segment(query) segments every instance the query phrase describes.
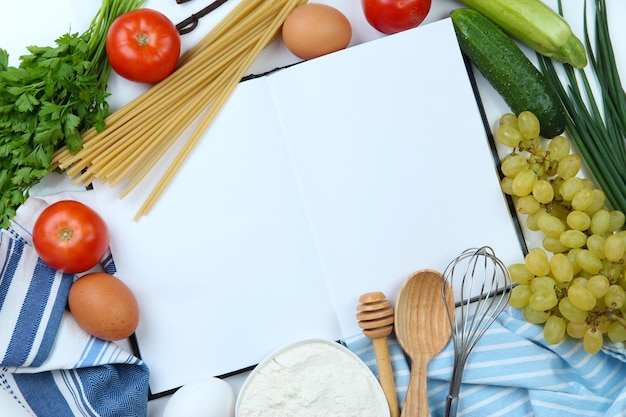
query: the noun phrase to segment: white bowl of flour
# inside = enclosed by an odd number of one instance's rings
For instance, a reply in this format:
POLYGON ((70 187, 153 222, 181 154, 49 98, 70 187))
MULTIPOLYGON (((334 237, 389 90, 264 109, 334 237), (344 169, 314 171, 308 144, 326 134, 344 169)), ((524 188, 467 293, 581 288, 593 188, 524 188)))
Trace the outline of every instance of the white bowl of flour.
POLYGON ((373 373, 354 353, 340 344, 320 339, 312 339, 295 343, 280 349, 263 360, 251 373, 243 384, 235 406, 235 417, 389 417, 389 411, 384 393, 373 373))

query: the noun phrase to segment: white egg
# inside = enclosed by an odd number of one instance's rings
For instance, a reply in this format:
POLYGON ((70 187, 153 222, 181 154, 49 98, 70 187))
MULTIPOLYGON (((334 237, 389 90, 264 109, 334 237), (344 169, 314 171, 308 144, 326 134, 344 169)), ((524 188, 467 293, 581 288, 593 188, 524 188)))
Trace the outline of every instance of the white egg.
POLYGON ((168 401, 165 407, 163 417, 230 417, 234 416, 235 395, 231 386, 223 380, 215 377, 210 377, 197 380, 184 385, 175 392, 168 401))

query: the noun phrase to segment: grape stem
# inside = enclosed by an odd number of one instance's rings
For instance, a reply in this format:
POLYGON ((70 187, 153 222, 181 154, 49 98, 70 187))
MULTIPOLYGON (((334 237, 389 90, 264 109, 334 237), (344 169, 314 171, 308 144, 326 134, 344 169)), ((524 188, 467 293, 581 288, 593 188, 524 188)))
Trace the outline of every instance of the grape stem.
POLYGON ((619 322, 625 329, 626 327, 626 319, 617 314, 612 313, 608 314, 608 318, 609 320, 615 322, 619 322))

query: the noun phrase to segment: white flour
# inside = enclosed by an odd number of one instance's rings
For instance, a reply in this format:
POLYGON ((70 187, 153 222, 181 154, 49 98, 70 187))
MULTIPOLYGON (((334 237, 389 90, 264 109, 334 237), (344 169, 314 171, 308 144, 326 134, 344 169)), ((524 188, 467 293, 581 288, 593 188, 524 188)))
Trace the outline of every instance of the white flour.
POLYGON ((387 405, 374 376, 355 358, 331 344, 319 342, 298 345, 281 352, 272 360, 260 366, 255 376, 248 381, 241 394, 237 417, 379 417, 388 415, 387 405))

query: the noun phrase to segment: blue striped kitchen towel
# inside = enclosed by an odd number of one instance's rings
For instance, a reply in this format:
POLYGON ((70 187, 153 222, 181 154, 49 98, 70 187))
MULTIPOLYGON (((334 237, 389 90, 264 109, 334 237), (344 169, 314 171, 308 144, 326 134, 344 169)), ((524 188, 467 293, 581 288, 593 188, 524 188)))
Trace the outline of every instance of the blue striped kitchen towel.
MULTIPOLYGON (((608 345, 598 354, 590 355, 585 352, 580 341, 569 339, 555 345, 550 345, 543 339, 542 327, 525 322, 519 310, 510 308, 502 314, 472 351, 466 365, 459 401, 458 417, 490 417, 494 416, 521 417, 537 416, 542 417, 611 417, 626 416, 626 358, 623 344, 608 345)), ((451 342, 429 363, 428 374, 429 406, 433 417, 443 417, 451 376, 454 353, 451 342)), ((390 338, 390 350, 399 402, 403 403, 409 379, 409 363, 396 342, 390 338)), ((362 335, 357 335, 342 342, 365 361, 376 375, 375 358, 370 340, 362 335)))
MULTIPOLYGON (((50 202, 45 198, 30 198, 18 211, 11 227, 0 232, 0 385, 28 414, 40 417, 59 417, 82 416, 140 417, 147 415, 149 369, 143 362, 121 349, 117 344, 94 338, 81 329, 66 309, 68 291, 76 276, 57 272, 43 263, 32 246, 30 231, 37 216, 50 202)), ((68 194, 61 193, 50 199, 87 199, 90 195, 88 191, 68 194)), ((103 266, 106 272, 115 272, 109 256, 103 266)))

